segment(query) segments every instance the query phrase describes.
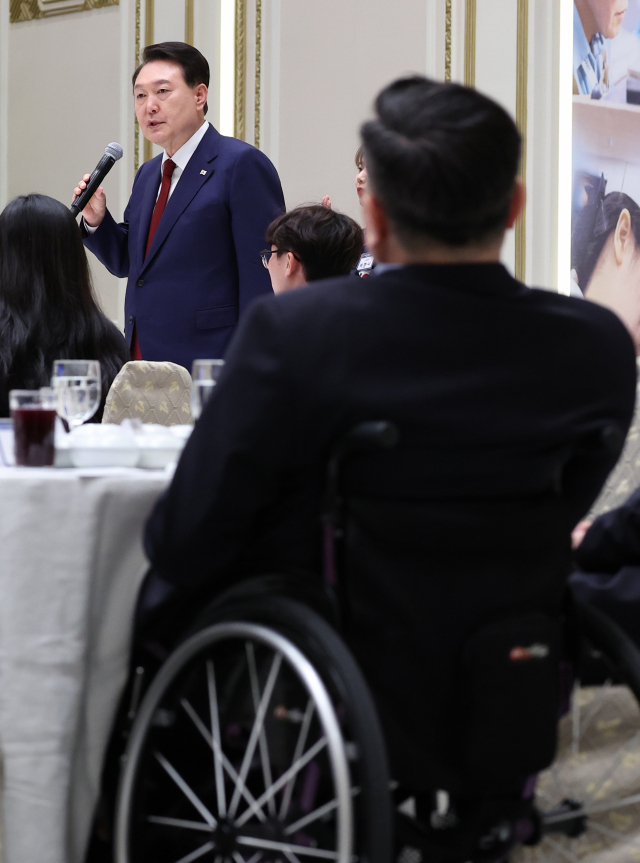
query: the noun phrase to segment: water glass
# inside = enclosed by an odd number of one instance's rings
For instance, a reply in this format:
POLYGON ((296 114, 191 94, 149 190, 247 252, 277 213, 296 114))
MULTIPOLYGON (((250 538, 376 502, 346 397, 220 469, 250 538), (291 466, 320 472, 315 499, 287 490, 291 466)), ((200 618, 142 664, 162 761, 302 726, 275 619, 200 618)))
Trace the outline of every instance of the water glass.
POLYGON ((100 363, 95 360, 55 360, 53 365, 52 386, 57 393, 58 402, 57 407, 58 413, 67 423, 70 430, 84 423, 95 414, 100 404, 101 396, 101 382, 100 363))
POLYGON ((220 359, 202 359, 193 361, 192 376, 191 407, 193 419, 199 419, 205 404, 210 397, 216 385, 218 379, 224 366, 224 360, 220 359))
POLYGON ((40 390, 10 390, 9 395, 10 412, 13 421, 15 461, 17 465, 39 467, 53 465, 55 453, 54 443, 57 396, 52 389, 44 388, 40 390))

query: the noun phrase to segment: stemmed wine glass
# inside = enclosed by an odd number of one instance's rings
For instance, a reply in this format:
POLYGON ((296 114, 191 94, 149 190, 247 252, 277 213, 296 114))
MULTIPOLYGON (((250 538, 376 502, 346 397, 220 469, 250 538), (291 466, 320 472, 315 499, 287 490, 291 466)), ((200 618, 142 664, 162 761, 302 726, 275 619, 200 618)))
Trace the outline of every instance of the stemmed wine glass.
POLYGON ((101 394, 101 377, 99 360, 74 360, 55 360, 53 364, 52 387, 57 393, 57 414, 66 421, 70 431, 92 417, 96 412, 100 404, 101 394))
POLYGON ((206 402, 208 401, 216 385, 221 372, 224 366, 224 360, 220 359, 203 359, 201 360, 194 360, 192 370, 191 410, 194 420, 199 418, 206 402))

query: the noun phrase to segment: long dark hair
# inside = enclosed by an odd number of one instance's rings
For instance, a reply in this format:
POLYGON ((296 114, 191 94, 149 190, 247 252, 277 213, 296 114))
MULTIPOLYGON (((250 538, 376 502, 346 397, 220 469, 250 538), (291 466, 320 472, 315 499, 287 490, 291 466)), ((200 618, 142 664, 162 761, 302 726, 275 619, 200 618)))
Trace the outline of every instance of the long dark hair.
POLYGON ((127 359, 126 344, 113 324, 103 315, 94 296, 88 264, 79 228, 69 210, 61 203, 45 195, 34 194, 14 198, 0 214, 0 387, 38 388, 49 383, 53 359, 100 359, 104 395, 114 377, 127 359))
POLYGON ((640 207, 631 197, 621 192, 613 192, 605 195, 606 181, 603 174, 599 179, 586 187, 587 203, 577 217, 572 232, 572 267, 576 272, 579 285, 584 294, 587 288, 608 237, 615 231, 620 215, 625 208, 630 212, 631 226, 637 244, 640 240, 640 207))

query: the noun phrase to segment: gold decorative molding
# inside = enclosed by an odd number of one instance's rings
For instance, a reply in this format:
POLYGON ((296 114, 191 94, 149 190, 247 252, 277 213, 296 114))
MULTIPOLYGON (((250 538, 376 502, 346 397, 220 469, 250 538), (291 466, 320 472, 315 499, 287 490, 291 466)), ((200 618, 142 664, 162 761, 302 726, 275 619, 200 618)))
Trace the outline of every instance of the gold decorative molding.
POLYGON ((145 36, 144 45, 145 47, 154 43, 154 33, 155 11, 155 4, 154 0, 145 0, 145 36))
POLYGON ((185 42, 192 46, 194 42, 194 0, 185 0, 185 42))
POLYGON ((446 0, 445 9, 445 70, 444 77, 445 81, 450 82, 451 80, 452 58, 452 0, 446 0))
MULTIPOLYGON (((522 137, 522 147, 519 176, 524 184, 526 180, 527 150, 527 121, 528 59, 528 0, 518 0, 517 15, 517 59, 516 82, 516 121, 522 137)), ((515 277, 523 282, 526 275, 526 207, 517 220, 515 228, 515 277)))
MULTIPOLYGON (((136 0, 135 7, 135 46, 134 69, 140 64, 141 49, 141 0, 136 0)), ((134 113, 134 172, 136 175, 139 168, 140 147, 139 149, 139 126, 137 118, 134 113)))
MULTIPOLYGON (((154 43, 154 32, 155 10, 154 0, 145 0, 145 47, 154 43)), ((145 162, 151 159, 153 155, 152 143, 145 138, 143 148, 143 158, 145 162)))
POLYGON ((475 83, 476 55, 476 19, 477 15, 476 0, 466 0, 465 7, 465 48, 464 71, 464 82, 467 86, 474 87, 475 83))
POLYGON ((256 10, 255 33, 256 44, 255 51, 255 79, 254 102, 254 144, 256 148, 260 148, 261 98, 261 59, 262 37, 262 0, 256 0, 256 10))
POLYGON ((234 102, 234 137, 245 140, 246 124, 246 44, 247 40, 246 25, 246 6, 247 0, 236 0, 235 7, 235 79, 234 102))
POLYGON ((119 0, 10 0, 10 22, 15 23, 73 13, 87 11, 103 7, 119 5, 119 0))

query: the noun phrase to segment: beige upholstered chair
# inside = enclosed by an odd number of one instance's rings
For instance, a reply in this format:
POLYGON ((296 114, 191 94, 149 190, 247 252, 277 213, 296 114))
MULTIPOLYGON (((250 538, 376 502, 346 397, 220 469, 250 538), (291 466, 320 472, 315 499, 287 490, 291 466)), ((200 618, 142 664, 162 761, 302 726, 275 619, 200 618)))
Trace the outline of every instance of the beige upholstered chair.
POLYGON ((637 361, 638 371, 638 381, 636 395, 635 413, 628 433, 622 453, 615 467, 609 476, 599 496, 591 510, 588 517, 592 519, 622 505, 627 499, 640 485, 640 357, 637 361))
POLYGON ((155 423, 166 425, 186 424, 192 422, 190 402, 191 392, 191 378, 186 369, 179 365, 169 362, 132 361, 125 364, 114 380, 107 396, 102 422, 119 424, 126 418, 138 418, 144 423, 155 423))

